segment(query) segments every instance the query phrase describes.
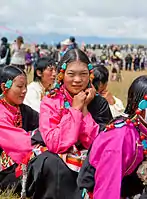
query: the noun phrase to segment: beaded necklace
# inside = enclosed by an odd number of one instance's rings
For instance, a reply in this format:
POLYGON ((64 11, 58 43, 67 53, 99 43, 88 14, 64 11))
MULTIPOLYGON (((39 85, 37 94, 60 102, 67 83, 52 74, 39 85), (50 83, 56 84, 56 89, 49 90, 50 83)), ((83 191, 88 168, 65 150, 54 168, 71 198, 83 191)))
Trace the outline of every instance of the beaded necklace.
POLYGON ((132 118, 128 118, 122 121, 114 123, 112 123, 106 126, 105 130, 103 131, 106 132, 113 129, 118 128, 120 128, 126 125, 128 125, 133 124, 135 128, 136 128, 140 135, 140 140, 142 144, 143 148, 143 152, 146 157, 147 153, 147 135, 146 135, 142 132, 140 131, 139 126, 141 123, 139 116, 141 115, 142 111, 146 109, 147 107, 147 95, 145 95, 143 100, 139 103, 138 108, 135 113, 136 113, 134 117, 132 118))
POLYGON ((13 123, 15 127, 22 128, 22 117, 19 106, 17 108, 17 112, 12 109, 14 108, 11 108, 9 104, 3 99, 0 99, 0 104, 1 104, 7 108, 7 110, 11 112, 14 116, 14 118, 13 123))

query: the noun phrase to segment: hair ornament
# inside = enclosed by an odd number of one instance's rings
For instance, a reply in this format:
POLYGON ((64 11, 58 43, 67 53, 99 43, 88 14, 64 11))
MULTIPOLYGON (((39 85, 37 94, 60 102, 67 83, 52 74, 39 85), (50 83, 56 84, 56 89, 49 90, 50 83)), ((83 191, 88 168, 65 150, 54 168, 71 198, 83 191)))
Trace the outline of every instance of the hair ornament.
POLYGON ((139 103, 138 108, 141 110, 145 110, 147 107, 147 95, 145 95, 143 100, 139 103))
POLYGON ((60 87, 60 82, 63 80, 65 71, 67 67, 67 64, 65 63, 63 64, 62 64, 59 74, 57 76, 57 82, 60 87))
POLYGON ((63 65, 62 63, 61 69, 63 69, 65 71, 67 67, 67 64, 65 62, 63 65))
POLYGON ((10 89, 13 83, 13 81, 11 80, 7 80, 7 82, 5 84, 5 88, 6 88, 10 89))
POLYGON ((89 71, 93 70, 93 66, 90 62, 88 65, 88 69, 89 71))
POLYGON ((88 69, 90 73, 90 77, 88 78, 90 78, 90 82, 92 82, 94 78, 93 70, 93 66, 90 62, 88 65, 88 69))
MULTIPOLYGON (((11 80, 7 80, 5 84, 5 88, 10 89, 13 83, 13 81, 11 80)), ((6 92, 5 89, 1 95, 0 93, 0 99, 3 98, 6 92)))
POLYGON ((90 81, 93 82, 94 76, 93 71, 90 75, 90 81))

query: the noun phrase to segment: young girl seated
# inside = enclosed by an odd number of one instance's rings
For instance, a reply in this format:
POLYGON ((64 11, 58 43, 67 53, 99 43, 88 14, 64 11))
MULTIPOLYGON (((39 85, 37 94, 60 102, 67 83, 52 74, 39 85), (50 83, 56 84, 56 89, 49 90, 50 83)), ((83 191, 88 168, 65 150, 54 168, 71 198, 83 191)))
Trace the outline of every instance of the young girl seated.
POLYGON ((21 163, 23 158, 31 151, 32 151, 31 140, 30 136, 28 132, 33 130, 38 127, 39 121, 38 113, 26 105, 22 104, 27 90, 26 88, 27 86, 27 78, 25 73, 20 69, 14 66, 6 66, 1 69, 0 74, 0 95, 1 93, 0 100, 0 141, 0 190, 3 190, 7 188, 12 188, 17 189, 17 184, 19 184, 19 180, 15 176, 15 169, 17 165, 21 163))
MULTIPOLYGON (((146 116, 147 102, 147 76, 141 76, 134 81, 129 89, 128 96, 128 100, 127 107, 125 112, 128 116, 118 119, 106 126, 105 130, 99 134, 95 140, 89 153, 89 156, 86 160, 80 172, 78 180, 78 184, 80 188, 85 188, 83 194, 83 198, 87 196, 87 191, 93 192, 93 197, 92 195, 89 197, 96 199, 111 199, 113 198, 118 199, 122 196, 123 198, 130 197, 137 194, 142 192, 143 188, 140 181, 136 175, 136 171, 143 160, 147 153, 147 124, 145 120, 146 116)), ((139 176, 143 179, 145 177, 146 171, 143 166, 137 172, 139 176)))
POLYGON ((39 129, 41 133, 37 132, 32 138, 33 144, 39 144, 46 147, 46 151, 31 161, 28 168, 27 195, 37 199, 39 198, 44 199, 50 198, 57 199, 81 199, 81 193, 77 186, 76 180, 77 180, 78 173, 87 154, 87 151, 95 138, 98 134, 99 128, 103 128, 106 123, 112 118, 108 104, 105 99, 100 96, 101 95, 96 96, 95 89, 90 85, 93 77, 92 71, 92 67, 87 56, 82 51, 78 50, 72 49, 63 56, 59 68, 59 73, 57 77, 57 81, 56 88, 51 91, 48 95, 44 97, 41 103, 39 129))
POLYGON ((112 115, 114 118, 121 115, 124 111, 124 107, 122 101, 116 97, 112 95, 110 91, 108 89, 109 73, 108 69, 105 66, 101 65, 97 65, 94 69, 94 75, 93 84, 95 88, 100 95, 106 99, 109 104, 109 105, 112 115))
POLYGON ((27 87, 27 92, 23 103, 27 105, 38 112, 40 112, 40 104, 43 97, 49 92, 52 87, 56 77, 56 68, 54 60, 50 58, 46 57, 42 58, 40 58, 37 63, 36 67, 34 70, 34 81, 30 83, 27 87))

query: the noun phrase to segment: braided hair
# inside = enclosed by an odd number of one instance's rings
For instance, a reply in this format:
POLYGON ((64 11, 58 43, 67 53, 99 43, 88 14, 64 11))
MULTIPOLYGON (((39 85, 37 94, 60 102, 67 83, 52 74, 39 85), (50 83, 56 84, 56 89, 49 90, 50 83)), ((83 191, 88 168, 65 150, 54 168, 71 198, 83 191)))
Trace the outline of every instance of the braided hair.
POLYGON ((144 76, 141 76, 135 79, 131 85, 128 91, 127 106, 126 105, 125 113, 129 115, 133 115, 135 111, 138 107, 139 102, 142 100, 143 100, 144 97, 147 93, 147 75, 142 75, 144 76))

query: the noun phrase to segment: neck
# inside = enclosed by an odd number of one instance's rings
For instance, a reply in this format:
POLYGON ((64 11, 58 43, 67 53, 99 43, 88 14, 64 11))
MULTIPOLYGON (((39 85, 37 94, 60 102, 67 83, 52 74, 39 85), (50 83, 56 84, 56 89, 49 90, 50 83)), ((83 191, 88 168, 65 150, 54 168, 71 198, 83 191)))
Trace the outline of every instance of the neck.
POLYGON ((65 90, 66 91, 68 95, 70 95, 73 99, 74 95, 74 94, 68 91, 64 86, 63 84, 64 91, 65 90))
POLYGON ((3 99, 4 101, 12 106, 16 107, 19 106, 11 102, 5 97, 3 99))
POLYGON ((43 88, 45 92, 46 91, 50 90, 51 86, 51 85, 45 83, 40 81, 40 86, 41 84, 42 90, 43 88))

